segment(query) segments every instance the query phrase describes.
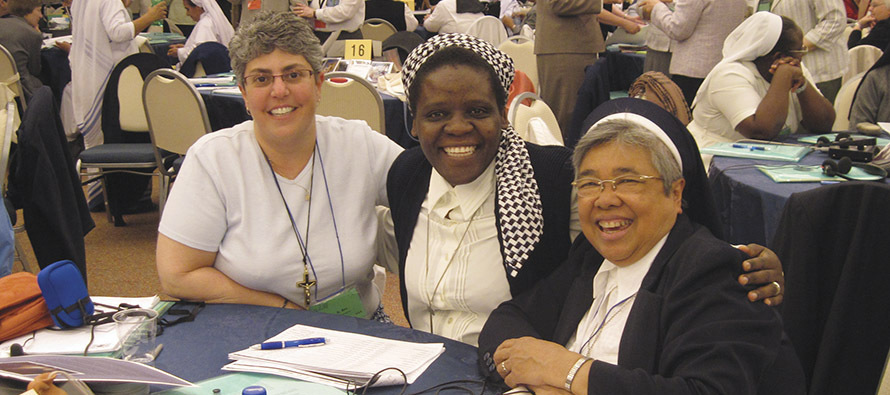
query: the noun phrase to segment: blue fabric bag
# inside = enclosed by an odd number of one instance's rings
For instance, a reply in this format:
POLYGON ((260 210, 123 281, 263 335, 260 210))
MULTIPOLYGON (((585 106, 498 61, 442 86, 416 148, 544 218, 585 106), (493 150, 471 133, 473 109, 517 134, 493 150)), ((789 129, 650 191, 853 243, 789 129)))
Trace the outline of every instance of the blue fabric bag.
POLYGON ((63 260, 54 263, 41 270, 38 274, 38 285, 50 311, 53 322, 60 328, 73 328, 82 326, 88 321, 88 317, 94 313, 94 306, 90 298, 84 281, 75 263, 70 260, 63 260))

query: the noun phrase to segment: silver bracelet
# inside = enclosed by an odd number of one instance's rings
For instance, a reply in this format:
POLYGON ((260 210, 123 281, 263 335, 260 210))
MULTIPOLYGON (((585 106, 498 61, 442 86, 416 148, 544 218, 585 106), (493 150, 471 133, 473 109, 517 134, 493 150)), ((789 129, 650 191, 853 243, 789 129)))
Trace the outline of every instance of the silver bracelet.
POLYGON ((592 359, 583 355, 582 357, 578 359, 569 371, 566 377, 566 380, 564 384, 564 388, 571 393, 572 384, 576 374, 583 364, 592 359))

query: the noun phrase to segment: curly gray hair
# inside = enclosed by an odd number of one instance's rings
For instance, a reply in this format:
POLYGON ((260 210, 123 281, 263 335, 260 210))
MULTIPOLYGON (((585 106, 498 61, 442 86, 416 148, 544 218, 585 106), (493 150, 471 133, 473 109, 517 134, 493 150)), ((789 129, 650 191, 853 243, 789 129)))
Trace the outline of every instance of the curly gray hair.
POLYGON ((250 23, 240 26, 229 45, 229 52, 232 68, 238 81, 242 81, 248 63, 260 56, 271 53, 278 49, 294 55, 301 55, 307 60, 313 71, 317 73, 321 70, 323 58, 322 48, 312 29, 306 21, 290 12, 284 12, 265 11, 256 15, 250 23))

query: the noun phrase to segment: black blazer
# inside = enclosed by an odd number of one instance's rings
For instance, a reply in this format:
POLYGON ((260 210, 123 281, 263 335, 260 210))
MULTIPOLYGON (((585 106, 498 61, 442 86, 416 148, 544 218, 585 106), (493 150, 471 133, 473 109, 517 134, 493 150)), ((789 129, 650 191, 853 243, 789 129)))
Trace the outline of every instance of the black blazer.
MULTIPOLYGON (((537 281, 552 272, 566 257, 570 246, 569 228, 571 209, 571 184, 573 172, 570 162, 571 151, 563 147, 553 146, 542 146, 526 143, 534 170, 534 176, 539 188, 544 216, 543 235, 516 277, 507 277, 512 295, 516 295, 528 289, 537 281)), ((406 258, 422 203, 428 191, 432 167, 418 146, 400 154, 391 166, 387 180, 387 189, 399 254, 399 269, 401 300, 407 317, 407 292, 404 275, 406 258)), ((498 228, 498 239, 502 243, 500 228, 498 228)), ((496 201, 496 218, 500 219, 496 201)))
MULTIPOLYGON (((621 339, 617 365, 595 360, 590 369, 589 394, 675 394, 698 393, 747 394, 759 393, 784 394, 804 393, 803 373, 789 344, 783 344, 782 323, 776 312, 764 304, 749 302, 745 295, 747 290, 736 282, 745 254, 712 236, 708 230, 681 215, 644 278, 630 313, 621 339)), ((541 281, 530 291, 502 304, 490 316, 479 337, 480 368, 490 377, 498 378, 491 355, 505 339, 531 336, 566 345, 593 302, 592 290, 593 278, 604 260, 584 237, 578 237, 572 247, 568 260, 547 278, 541 281)))

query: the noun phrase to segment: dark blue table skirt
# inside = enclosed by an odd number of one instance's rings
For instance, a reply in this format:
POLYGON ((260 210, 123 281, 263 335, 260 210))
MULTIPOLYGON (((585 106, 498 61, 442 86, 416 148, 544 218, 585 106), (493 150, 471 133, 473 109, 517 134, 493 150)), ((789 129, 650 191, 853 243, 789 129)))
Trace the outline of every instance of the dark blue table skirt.
MULTIPOLYGON (((210 91, 201 90, 201 94, 206 106, 212 130, 218 130, 230 127, 250 119, 245 108, 243 97, 229 94, 214 94, 210 91)), ((413 121, 406 104, 393 96, 381 94, 383 99, 386 127, 386 135, 392 140, 404 148, 409 148, 419 144, 410 134, 411 125, 413 121)))
MULTIPOLYGON (((767 246, 771 245, 786 202, 792 193, 801 192, 820 187, 820 183, 807 182, 803 183, 776 183, 761 171, 753 167, 755 164, 772 165, 794 164, 787 162, 720 157, 715 156, 711 164, 709 175, 711 189, 714 196, 727 241, 734 244, 756 243, 767 246)), ((827 153, 816 151, 807 154, 797 165, 819 166, 828 157, 827 153)))
MULTIPOLYGON (((157 341, 165 345, 156 362, 156 367, 187 380, 195 382, 215 377, 228 372, 220 371, 221 367, 229 362, 228 353, 240 350, 261 342, 296 324, 301 324, 386 338, 425 343, 441 342, 445 344, 446 350, 408 389, 408 393, 413 393, 441 383, 457 380, 483 380, 477 369, 477 351, 475 347, 427 333, 389 324, 349 317, 278 308, 242 305, 215 305, 206 306, 193 321, 166 328, 157 341)), ((402 387, 371 388, 367 393, 378 394, 397 394, 402 387)), ((478 393, 482 384, 463 384, 478 393)))

